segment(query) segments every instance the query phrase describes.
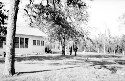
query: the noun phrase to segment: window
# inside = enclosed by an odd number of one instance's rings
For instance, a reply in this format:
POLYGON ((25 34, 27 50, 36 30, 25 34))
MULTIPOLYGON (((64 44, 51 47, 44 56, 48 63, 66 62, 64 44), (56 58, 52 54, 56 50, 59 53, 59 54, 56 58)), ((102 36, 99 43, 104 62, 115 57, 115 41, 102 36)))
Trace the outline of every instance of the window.
POLYGON ((20 38, 20 48, 24 48, 24 38, 20 38))
POLYGON ((25 38, 25 48, 28 48, 28 38, 25 38))
POLYGON ((33 40, 33 45, 34 45, 41 46, 39 45, 44 46, 44 41, 37 40, 33 40))
POLYGON ((44 46, 44 41, 41 41, 41 46, 44 46))
POLYGON ((36 45, 36 40, 33 40, 33 45, 36 45))
POLYGON ((17 37, 15 37, 15 48, 20 48, 18 47, 23 48, 28 48, 28 38, 19 37, 21 38, 17 37))
POLYGON ((15 37, 15 48, 19 48, 19 37, 15 37))
POLYGON ((43 41, 41 41, 41 47, 43 45, 43 41))
POLYGON ((44 45, 44 40, 43 42, 43 47, 44 45))
POLYGON ((0 48, 3 48, 3 43, 0 39, 0 48))
POLYGON ((40 40, 37 40, 37 45, 40 45, 40 40))

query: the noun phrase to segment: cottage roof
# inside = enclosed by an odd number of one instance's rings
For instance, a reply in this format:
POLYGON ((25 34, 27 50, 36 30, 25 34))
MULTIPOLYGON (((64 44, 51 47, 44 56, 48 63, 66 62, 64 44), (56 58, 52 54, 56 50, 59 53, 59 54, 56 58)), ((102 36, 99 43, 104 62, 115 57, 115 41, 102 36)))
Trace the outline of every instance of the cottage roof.
POLYGON ((40 36, 47 37, 47 35, 37 28, 25 27, 17 27, 16 32, 16 34, 31 35, 34 36, 40 36))

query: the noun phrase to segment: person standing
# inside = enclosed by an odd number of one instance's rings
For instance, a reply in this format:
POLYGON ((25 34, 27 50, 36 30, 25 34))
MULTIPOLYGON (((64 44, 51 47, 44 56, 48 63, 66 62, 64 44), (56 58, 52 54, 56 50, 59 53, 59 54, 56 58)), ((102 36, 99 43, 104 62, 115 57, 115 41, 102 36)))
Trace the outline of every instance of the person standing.
POLYGON ((72 45, 69 49, 70 53, 71 56, 72 54, 72 45))
POLYGON ((73 45, 73 49, 75 53, 75 57, 77 54, 76 55, 77 51, 78 48, 76 43, 74 44, 73 45))

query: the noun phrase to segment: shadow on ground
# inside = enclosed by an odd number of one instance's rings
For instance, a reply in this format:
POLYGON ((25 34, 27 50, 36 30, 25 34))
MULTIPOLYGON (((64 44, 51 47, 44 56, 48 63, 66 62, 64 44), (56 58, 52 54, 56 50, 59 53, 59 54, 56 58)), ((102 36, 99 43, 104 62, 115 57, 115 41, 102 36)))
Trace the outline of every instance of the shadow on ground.
POLYGON ((36 73, 49 71, 58 70, 69 69, 70 68, 81 67, 79 66, 70 66, 72 67, 68 67, 56 69, 44 70, 34 71, 22 72, 17 72, 16 74, 18 75, 31 73, 36 73))
MULTIPOLYGON (((71 59, 82 60, 86 58, 121 58, 121 56, 107 55, 77 55, 79 56, 70 55, 72 56, 68 55, 64 55, 66 56, 60 55, 55 56, 51 55, 53 56, 34 56, 20 57, 16 57, 15 59, 17 62, 26 61, 39 60, 37 61, 50 60, 58 60, 71 59)), ((0 63, 4 63, 4 58, 0 58, 0 63)))
POLYGON ((106 65, 117 64, 114 62, 102 61, 95 61, 91 60, 90 62, 89 60, 85 62, 93 64, 90 66, 102 65, 106 65))
MULTIPOLYGON (((51 66, 49 67, 53 66, 68 65, 76 65, 74 66, 71 67, 71 66, 65 68, 57 69, 54 70, 58 70, 71 68, 75 68, 77 65, 77 67, 81 65, 85 65, 85 63, 90 64, 89 66, 96 67, 94 68, 99 69, 104 68, 109 70, 113 73, 116 73, 119 68, 120 68, 122 67, 112 66, 110 65, 116 64, 125 65, 125 60, 114 60, 110 62, 111 61, 105 60, 101 60, 103 58, 112 58, 110 59, 115 58, 119 58, 117 59, 121 58, 121 56, 107 55, 76 55, 78 56, 70 55, 72 56, 68 55, 64 55, 66 56, 60 55, 55 55, 57 56, 49 55, 51 56, 46 55, 48 56, 33 56, 21 57, 17 57, 14 59, 18 62, 25 61, 31 61, 35 60, 40 61, 48 60, 52 61, 50 60, 55 60, 57 61, 51 62, 47 64, 51 66), (59 63, 57 60, 62 60, 66 60, 66 61, 62 63, 59 63), (97 58, 101 59, 98 61, 96 59, 96 61, 93 59, 97 58), (70 59, 72 60, 67 60, 65 59, 70 59)), ((24 72, 16 73, 20 75, 20 74, 33 73, 40 72, 49 71, 53 71, 51 70, 42 70, 38 71, 34 71, 24 72)), ((30 63, 33 64, 38 64, 42 65, 41 61, 40 63, 38 62, 29 62, 30 65, 30 63)), ((4 58, 1 59, 0 57, 0 63, 4 63, 4 58)), ((43 61, 43 66, 45 66, 44 63, 43 61)))
POLYGON ((64 60, 64 59, 76 59, 76 60, 80 60, 84 58, 121 58, 121 56, 114 56, 114 55, 78 55, 78 56, 73 56, 73 55, 71 56, 70 55, 65 55, 64 57, 63 55, 58 55, 58 56, 28 56, 28 57, 16 57, 16 61, 20 62, 20 61, 26 61, 26 60, 39 60, 39 61, 43 61, 43 60, 64 60), (80 58, 77 58, 77 57, 80 57, 80 58), (76 58, 75 58, 76 57, 76 58))
POLYGON ((84 55, 84 57, 93 58, 121 58, 122 56, 109 55, 84 55))
POLYGON ((74 56, 67 55, 63 56, 64 55, 59 55, 57 56, 35 56, 21 57, 16 57, 16 61, 20 62, 21 61, 34 60, 42 61, 45 60, 61 60, 68 59, 72 59, 74 56))
POLYGON ((125 65, 125 60, 115 60, 115 62, 121 65, 125 65))
POLYGON ((96 69, 103 69, 101 68, 106 69, 110 71, 111 71, 112 74, 116 73, 118 69, 120 69, 124 67, 114 65, 112 64, 117 64, 117 62, 115 61, 110 62, 106 61, 91 61, 93 60, 89 61, 89 60, 85 62, 90 63, 90 66, 92 66, 96 69))

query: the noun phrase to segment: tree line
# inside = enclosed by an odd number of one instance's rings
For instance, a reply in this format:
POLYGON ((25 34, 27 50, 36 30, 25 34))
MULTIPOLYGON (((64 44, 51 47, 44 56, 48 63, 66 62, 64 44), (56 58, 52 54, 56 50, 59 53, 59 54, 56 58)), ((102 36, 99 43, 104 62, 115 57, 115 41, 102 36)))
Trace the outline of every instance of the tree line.
POLYGON ((83 50, 81 51, 85 50, 87 52, 91 52, 106 53, 115 53, 113 54, 118 53, 124 53, 125 49, 125 35, 123 35, 119 37, 116 36, 114 37, 110 35, 108 36, 103 35, 105 34, 100 34, 99 36, 93 39, 90 39, 90 38, 83 42, 80 43, 83 43, 82 48, 80 51, 83 50))

